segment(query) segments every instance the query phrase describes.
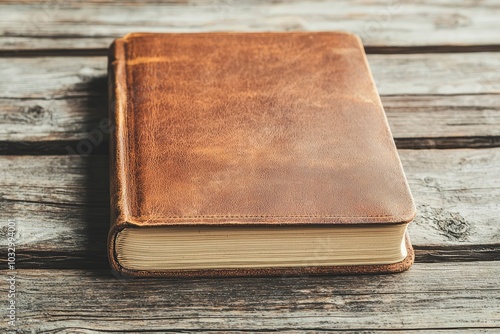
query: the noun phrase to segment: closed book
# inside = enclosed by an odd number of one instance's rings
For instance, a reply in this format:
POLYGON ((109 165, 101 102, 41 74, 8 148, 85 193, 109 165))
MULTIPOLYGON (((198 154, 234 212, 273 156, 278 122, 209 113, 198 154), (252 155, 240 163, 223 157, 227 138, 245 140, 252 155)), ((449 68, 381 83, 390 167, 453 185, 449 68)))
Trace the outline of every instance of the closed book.
POLYGON ((415 207, 361 41, 353 34, 341 32, 285 32, 280 33, 214 33, 174 34, 134 33, 115 40, 110 49, 109 62, 110 115, 115 125, 110 139, 111 201, 111 224, 108 241, 109 257, 112 268, 123 275, 184 277, 380 273, 405 271, 413 262, 414 255, 406 227, 415 215, 415 207))

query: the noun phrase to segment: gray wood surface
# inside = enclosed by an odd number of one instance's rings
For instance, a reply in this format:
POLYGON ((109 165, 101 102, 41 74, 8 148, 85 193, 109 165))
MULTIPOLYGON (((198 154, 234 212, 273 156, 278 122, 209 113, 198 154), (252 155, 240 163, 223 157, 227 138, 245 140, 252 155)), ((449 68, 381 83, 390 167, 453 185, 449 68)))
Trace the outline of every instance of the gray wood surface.
MULTIPOLYGON (((500 71, 500 58, 497 53, 485 53, 390 55, 369 55, 369 60, 398 148, 500 147, 500 71)), ((0 70, 12 79, 0 82, 0 152, 10 154, 18 152, 33 154, 45 150, 54 153, 67 153, 64 147, 88 136, 88 132, 97 129, 100 122, 107 117, 107 102, 106 57, 71 57, 0 58, 0 70)), ((100 147, 95 152, 104 152, 100 147)))
MULTIPOLYGON (((107 266, 105 248, 109 210, 108 160, 106 156, 97 155, 85 157, 68 155, 64 156, 5 156, 0 159, 0 168, 5 176, 0 181, 0 188, 10 190, 2 195, 3 209, 0 213, 1 221, 16 217, 19 236, 18 246, 25 250, 17 260, 22 267, 52 268, 66 266, 72 268, 92 264, 100 268, 107 266), (56 264, 52 258, 51 254, 61 257, 56 264), (18 212, 23 212, 24 216, 18 216, 18 212)), ((498 221, 498 207, 500 198, 500 148, 477 150, 464 149, 444 150, 398 150, 417 205, 418 214, 410 229, 413 244, 416 248, 417 261, 435 261, 445 247, 452 252, 447 254, 462 259, 465 255, 500 261, 500 225, 498 221), (490 180, 486 184, 484 178, 490 180)), ((0 241, 0 246, 5 248, 7 240, 3 237, 0 241)))
MULTIPOLYGON (((383 96, 406 95, 469 95, 500 94, 500 74, 497 70, 500 65, 500 58, 496 52, 479 52, 478 53, 408 54, 376 54, 367 56, 379 93, 383 96)), ((0 70, 11 79, 0 83, 1 97, 11 99, 65 99, 94 96, 103 92, 98 89, 107 82, 103 79, 106 75, 107 62, 105 57, 99 56, 80 57, 74 56, 63 56, 59 57, 1 57, 0 70)), ((472 97, 468 103, 475 102, 472 97)))
MULTIPOLYGON (((147 1, 34 1, 24 0, 0 2, 0 223, 1 279, 7 278, 7 220, 17 220, 17 333, 59 333, 274 332, 439 333, 500 333, 500 71, 500 4, 495 0, 479 1, 339 1, 317 0, 265 1, 261 0, 147 1), (113 39, 131 31, 184 32, 211 31, 286 31, 293 30, 347 30, 361 35, 419 212, 409 231, 416 250, 416 264, 408 271, 399 275, 168 280, 124 280, 113 277, 104 252, 109 219, 108 137, 103 133, 88 155, 77 155, 76 148, 107 119, 106 49, 113 39)), ((5 307, 1 308, 0 332, 7 332, 5 307)), ((7 306, 7 284, 1 284, 2 305, 7 306)))
POLYGON ((355 32, 361 36, 366 45, 379 47, 396 46, 414 47, 419 46, 461 46, 465 45, 498 46, 498 19, 500 11, 497 1, 493 0, 477 2, 473 1, 426 1, 385 0, 365 1, 283 0, 277 1, 243 0, 165 1, 127 1, 117 6, 113 1, 96 0, 88 2, 50 0, 45 2, 17 1, 6 1, 0 5, 0 48, 17 50, 57 48, 62 49, 89 48, 107 48, 112 39, 132 31, 171 31, 180 32, 241 30, 248 31, 331 30, 346 30, 355 32))
MULTIPOLYGON (((498 279, 500 267, 493 262, 474 263, 462 263, 458 271, 456 264, 415 264, 410 271, 397 275, 385 275, 349 277, 308 277, 242 278, 219 280, 194 279, 180 280, 118 280, 107 271, 83 270, 19 270, 17 283, 22 291, 18 298, 21 322, 25 331, 56 333, 72 330, 74 334, 87 330, 141 332, 146 324, 148 329, 167 332, 204 329, 221 331, 245 328, 247 332, 304 330, 342 330, 397 330, 402 328, 428 330, 447 328, 454 331, 461 329, 486 329, 494 327, 500 322, 500 312, 498 279)), ((6 292, 2 285, 2 295, 6 292)))

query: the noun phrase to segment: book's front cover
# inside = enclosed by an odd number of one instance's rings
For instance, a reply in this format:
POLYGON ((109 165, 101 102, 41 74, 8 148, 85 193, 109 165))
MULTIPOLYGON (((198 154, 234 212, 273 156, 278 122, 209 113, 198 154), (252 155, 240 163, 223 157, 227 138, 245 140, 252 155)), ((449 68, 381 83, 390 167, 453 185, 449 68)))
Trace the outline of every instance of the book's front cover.
MULTIPOLYGON (((298 33, 131 34, 115 41, 110 52, 110 110, 116 125, 111 141, 112 167, 112 225, 110 233, 110 261, 117 270, 134 275, 225 275, 250 274, 245 271, 225 271, 170 273, 130 272, 120 266, 114 255, 114 235, 125 227, 210 224, 223 225, 248 224, 398 224, 410 222, 415 214, 414 204, 359 37, 346 33, 298 33)), ((413 260, 411 244, 407 241, 408 257, 404 262, 379 267, 335 268, 300 268, 309 273, 399 271, 407 268, 413 260)), ((269 268, 260 274, 287 273, 291 268, 269 268)))

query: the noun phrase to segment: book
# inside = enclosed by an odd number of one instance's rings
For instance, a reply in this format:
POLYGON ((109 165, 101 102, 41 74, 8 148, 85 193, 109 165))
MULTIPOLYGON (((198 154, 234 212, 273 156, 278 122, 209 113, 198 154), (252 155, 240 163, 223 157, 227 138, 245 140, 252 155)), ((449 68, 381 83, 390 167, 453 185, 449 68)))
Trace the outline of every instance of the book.
POLYGON ((191 277, 385 273, 405 271, 413 262, 414 254, 406 228, 415 216, 415 206, 366 57, 361 41, 356 35, 343 32, 281 32, 277 33, 134 33, 115 40, 110 48, 109 61, 110 116, 114 125, 110 140, 111 202, 111 224, 108 241, 108 253, 111 267, 123 276, 191 277))

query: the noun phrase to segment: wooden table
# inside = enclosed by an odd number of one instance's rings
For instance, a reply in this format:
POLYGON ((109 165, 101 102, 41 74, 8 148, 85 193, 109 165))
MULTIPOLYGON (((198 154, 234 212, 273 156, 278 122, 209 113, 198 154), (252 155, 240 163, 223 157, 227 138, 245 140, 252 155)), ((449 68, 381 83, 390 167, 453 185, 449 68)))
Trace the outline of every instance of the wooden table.
MULTIPOLYGON (((119 5, 97 0, 85 3, 50 0, 0 3, 0 196, 2 277, 8 277, 7 260, 8 220, 16 223, 16 327, 19 333, 61 333, 221 331, 250 332, 278 331, 433 332, 500 332, 500 6, 498 1, 466 2, 421 0, 417 2, 397 1, 206 1, 201 4, 179 1, 164 4, 129 2, 119 5), (109 218, 109 201, 107 139, 94 134, 101 121, 107 117, 106 50, 112 39, 131 31, 218 31, 223 30, 254 31, 312 30, 347 30, 359 33, 363 41, 419 212, 409 231, 416 249, 416 264, 407 272, 395 275, 340 277, 300 277, 170 280, 117 280, 110 271, 104 251, 109 218), (95 140, 88 155, 73 154, 90 132, 95 140)), ((1 283, 2 308, 1 333, 7 328, 8 285, 1 283)))

